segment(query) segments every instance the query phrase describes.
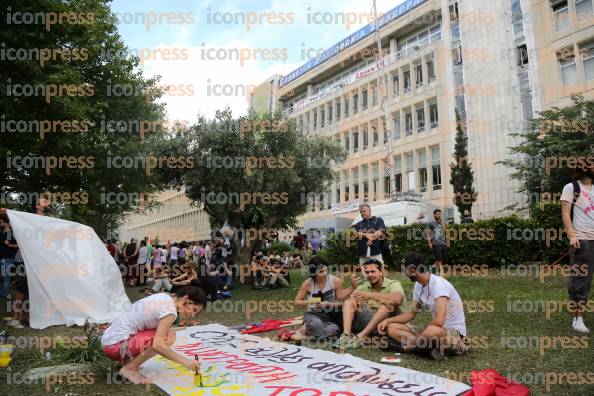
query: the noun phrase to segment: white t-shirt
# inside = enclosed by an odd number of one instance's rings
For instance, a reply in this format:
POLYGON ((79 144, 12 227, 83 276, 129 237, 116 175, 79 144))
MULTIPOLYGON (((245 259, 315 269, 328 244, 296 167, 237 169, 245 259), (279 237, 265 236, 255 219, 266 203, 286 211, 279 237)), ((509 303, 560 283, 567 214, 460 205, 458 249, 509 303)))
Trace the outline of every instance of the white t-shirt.
POLYGON ((168 315, 172 315, 177 319, 177 311, 172 297, 165 293, 158 293, 142 299, 127 307, 126 312, 122 312, 111 324, 107 329, 100 340, 103 346, 112 345, 122 341, 126 340, 136 333, 147 330, 152 330, 156 329, 160 320, 168 315))
POLYGON ((163 248, 161 248, 161 253, 160 257, 161 263, 166 263, 167 261, 167 250, 163 248))
POLYGON ((435 317, 435 299, 442 297, 448 297, 444 327, 456 329, 463 336, 467 336, 466 332, 465 317, 461 298, 452 284, 444 278, 430 274, 428 285, 424 287, 418 282, 415 283, 413 291, 413 300, 421 302, 424 308, 427 307, 431 312, 434 319, 435 317))
POLYGON ((140 264, 146 264, 148 259, 148 247, 144 246, 139 249, 138 261, 136 261, 140 264))
POLYGON ((178 254, 179 248, 174 246, 172 246, 170 250, 170 258, 173 259, 177 260, 178 258, 178 254))
MULTIPOLYGON (((573 227, 575 231, 576 238, 579 240, 594 240, 594 184, 589 188, 585 187, 581 182, 579 182, 581 193, 575 205, 574 210, 573 227)), ((564 187, 561 198, 562 201, 573 203, 574 197, 574 191, 573 184, 569 183, 564 187)))

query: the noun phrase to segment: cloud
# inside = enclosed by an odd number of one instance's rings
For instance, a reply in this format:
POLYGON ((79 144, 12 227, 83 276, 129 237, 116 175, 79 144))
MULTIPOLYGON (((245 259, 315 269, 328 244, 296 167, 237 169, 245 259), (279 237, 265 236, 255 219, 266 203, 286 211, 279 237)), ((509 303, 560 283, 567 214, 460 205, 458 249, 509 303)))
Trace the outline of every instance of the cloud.
MULTIPOLYGON (((192 25, 181 25, 174 29, 170 29, 166 38, 138 30, 138 34, 146 34, 146 46, 181 51, 186 55, 174 60, 166 60, 159 56, 144 63, 143 70, 146 77, 161 75, 160 85, 170 86, 169 92, 162 99, 167 105, 168 117, 173 120, 185 120, 193 124, 199 113, 211 118, 217 110, 230 106, 235 115, 246 114, 248 107, 250 90, 275 74, 287 74, 304 63, 303 50, 327 48, 368 23, 372 20, 371 1, 350 0, 308 4, 300 0, 271 0, 266 8, 250 9, 253 5, 236 1, 229 1, 212 5, 202 1, 195 10, 196 23, 192 25), (266 15, 283 15, 293 14, 292 23, 270 23, 266 15), (258 22, 247 25, 242 13, 257 13, 258 22), (212 24, 214 13, 219 13, 219 19, 226 13, 225 21, 233 23, 212 24), (160 44, 152 44, 156 38, 160 44), (235 14, 239 18, 231 18, 235 14)), ((392 0, 378 0, 378 10, 381 14, 400 3, 392 0)), ((123 37, 126 43, 129 32, 125 31, 123 37)), ((133 40, 138 41, 139 37, 135 36, 133 40)))

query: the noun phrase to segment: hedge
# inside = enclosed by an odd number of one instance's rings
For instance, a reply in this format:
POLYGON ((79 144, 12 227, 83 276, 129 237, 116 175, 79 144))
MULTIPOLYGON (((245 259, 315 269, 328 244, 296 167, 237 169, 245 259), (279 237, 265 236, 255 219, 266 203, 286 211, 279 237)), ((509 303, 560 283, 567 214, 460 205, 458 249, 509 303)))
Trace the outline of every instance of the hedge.
MULTIPOLYGON (((449 264, 468 265, 481 265, 486 264, 491 267, 497 267, 502 264, 517 264, 527 262, 539 262, 552 263, 564 255, 568 250, 568 242, 563 230, 559 204, 548 204, 542 209, 537 206, 533 208, 529 219, 518 216, 510 216, 483 220, 470 224, 448 224, 448 232, 450 236, 449 264)), ((391 257, 384 257, 389 268, 396 269, 400 267, 400 262, 408 252, 415 250, 424 253, 431 263, 434 259, 433 253, 428 247, 424 232, 425 225, 415 224, 388 228, 387 232, 390 245, 391 257)), ((348 246, 345 231, 327 236, 327 248, 322 254, 332 266, 357 263, 356 242, 352 237, 348 246)))

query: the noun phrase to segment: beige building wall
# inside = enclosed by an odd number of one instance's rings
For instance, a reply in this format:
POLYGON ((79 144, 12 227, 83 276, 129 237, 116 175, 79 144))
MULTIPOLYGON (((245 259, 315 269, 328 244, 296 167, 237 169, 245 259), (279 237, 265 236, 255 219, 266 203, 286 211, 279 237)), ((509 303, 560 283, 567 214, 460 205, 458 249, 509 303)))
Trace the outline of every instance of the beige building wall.
POLYGON ((193 207, 183 191, 171 191, 162 192, 156 200, 161 203, 159 207, 145 214, 137 214, 129 217, 126 224, 119 230, 120 240, 128 241, 132 238, 139 240, 147 236, 151 240, 159 239, 162 243, 171 242, 211 240, 211 230, 208 216, 205 211, 198 207, 193 207))

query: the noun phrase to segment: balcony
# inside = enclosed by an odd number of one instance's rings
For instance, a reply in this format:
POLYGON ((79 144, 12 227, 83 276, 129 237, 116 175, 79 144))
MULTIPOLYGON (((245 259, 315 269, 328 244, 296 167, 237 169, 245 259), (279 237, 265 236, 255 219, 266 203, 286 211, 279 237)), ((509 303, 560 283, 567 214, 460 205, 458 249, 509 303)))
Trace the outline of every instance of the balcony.
POLYGON ((404 47, 399 51, 389 55, 384 59, 383 63, 374 63, 362 69, 357 71, 328 87, 316 94, 304 99, 283 111, 283 115, 288 115, 293 113, 321 100, 322 99, 334 94, 343 88, 347 87, 363 79, 374 75, 381 70, 380 66, 388 66, 400 60, 408 58, 437 41, 442 40, 441 30, 417 42, 404 47))

